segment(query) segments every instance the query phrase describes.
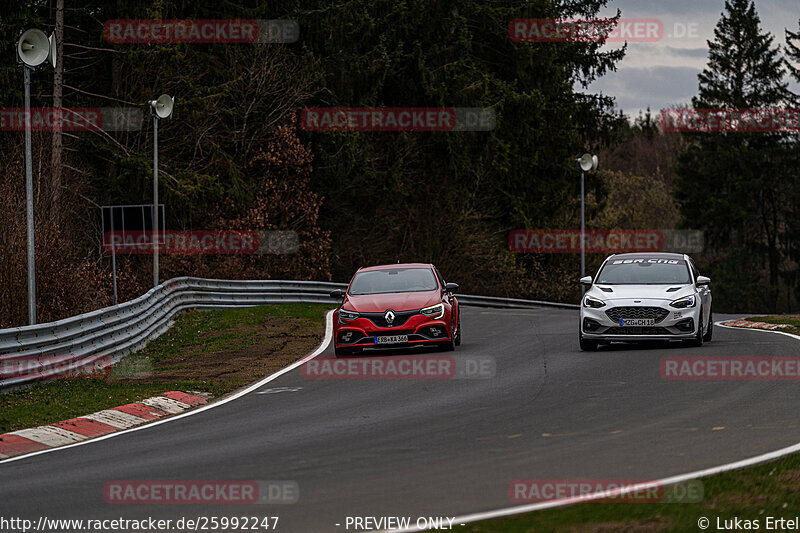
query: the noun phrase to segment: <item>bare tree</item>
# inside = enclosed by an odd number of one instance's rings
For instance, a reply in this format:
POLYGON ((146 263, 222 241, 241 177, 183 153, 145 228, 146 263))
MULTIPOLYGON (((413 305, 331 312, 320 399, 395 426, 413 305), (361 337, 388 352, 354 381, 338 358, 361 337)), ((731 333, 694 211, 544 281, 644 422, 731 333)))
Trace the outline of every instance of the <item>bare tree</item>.
MULTIPOLYGON (((62 177, 63 166, 62 161, 63 139, 60 121, 56 121, 52 142, 51 167, 52 176, 51 181, 52 214, 57 222, 59 218, 62 177)), ((56 20, 55 29, 56 51, 56 62, 53 81, 53 107, 60 111, 62 107, 63 75, 63 68, 64 0, 56 0, 56 20)))

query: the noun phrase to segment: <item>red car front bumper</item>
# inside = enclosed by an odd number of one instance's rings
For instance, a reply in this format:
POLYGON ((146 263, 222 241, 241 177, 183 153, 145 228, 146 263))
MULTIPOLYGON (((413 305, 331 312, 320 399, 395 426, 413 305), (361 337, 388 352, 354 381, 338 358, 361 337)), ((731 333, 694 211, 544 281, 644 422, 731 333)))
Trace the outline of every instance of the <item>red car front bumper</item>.
POLYGON ((337 348, 396 348, 405 346, 428 345, 435 345, 453 340, 448 312, 441 319, 433 319, 421 314, 412 315, 401 325, 390 327, 381 327, 375 324, 372 319, 364 316, 348 321, 341 321, 337 310, 334 317, 334 343, 337 348), (397 337, 395 336, 407 337, 407 342, 396 342, 389 344, 378 344, 378 338, 383 337, 397 337))

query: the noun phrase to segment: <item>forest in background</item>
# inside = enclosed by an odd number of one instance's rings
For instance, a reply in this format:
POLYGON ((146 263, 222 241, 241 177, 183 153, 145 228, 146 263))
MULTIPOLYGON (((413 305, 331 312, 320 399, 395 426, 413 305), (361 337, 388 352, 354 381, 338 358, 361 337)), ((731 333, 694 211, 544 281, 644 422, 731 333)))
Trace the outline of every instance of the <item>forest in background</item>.
MULTIPOLYGON (((591 93, 587 87, 596 78, 612 74, 625 55, 626 45, 604 47, 601 42, 521 43, 508 39, 508 21, 517 18, 595 18, 607 0, 468 1, 250 1, 202 6, 179 0, 149 2, 49 0, 8 7, 0 24, 0 36, 8 53, 0 56, 0 108, 22 107, 22 73, 11 50, 23 28, 63 31, 61 68, 33 72, 32 106, 141 107, 146 118, 139 132, 33 132, 38 314, 41 323, 112 304, 111 259, 101 246, 100 206, 152 202, 152 121, 147 117, 146 102, 163 93, 176 96, 175 114, 159 126, 159 176, 168 230, 294 230, 301 244, 296 254, 239 256, 167 255, 161 259, 161 280, 182 275, 235 279, 303 279, 347 281, 358 266, 397 261, 430 261, 467 293, 564 301, 578 300, 579 256, 510 253, 507 234, 514 229, 578 228, 580 208, 578 156, 587 151, 600 154, 601 171, 587 175, 587 225, 591 228, 651 229, 690 228, 706 231, 706 251, 697 257, 704 272, 712 277, 719 311, 784 311, 796 309, 800 291, 796 240, 800 227, 797 134, 686 134, 661 132, 656 111, 629 121, 615 110, 612 96, 591 93), (113 44, 103 39, 103 23, 115 19, 241 19, 296 19, 300 28, 299 41, 285 44, 113 44), (301 129, 298 118, 305 107, 465 107, 494 109, 498 124, 493 131, 425 132, 314 132, 301 129), (63 29, 55 27, 62 5, 63 29)), ((729 0, 718 26, 707 69, 701 73, 694 108, 798 106, 797 97, 785 88, 788 77, 800 78, 799 25, 774 38, 761 30, 755 8, 746 0, 729 0)), ((26 323, 25 233, 23 133, 3 130, 0 134, 0 225, 0 327, 26 323)), ((152 285, 152 260, 146 256, 119 256, 118 270, 121 301, 139 296, 152 285)), ((587 270, 595 268, 604 257, 591 255, 587 270)))

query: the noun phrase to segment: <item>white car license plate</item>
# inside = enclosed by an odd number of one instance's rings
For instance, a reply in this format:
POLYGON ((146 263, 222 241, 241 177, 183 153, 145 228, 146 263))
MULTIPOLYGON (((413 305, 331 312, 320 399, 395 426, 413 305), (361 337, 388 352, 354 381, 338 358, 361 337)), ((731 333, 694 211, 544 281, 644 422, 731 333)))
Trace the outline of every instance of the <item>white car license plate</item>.
POLYGON ((620 326, 630 326, 634 327, 639 326, 655 326, 655 319, 620 319, 620 326))
POLYGON ((381 344, 400 344, 408 342, 408 335, 395 335, 393 336, 378 336, 374 338, 374 342, 376 345, 381 344))

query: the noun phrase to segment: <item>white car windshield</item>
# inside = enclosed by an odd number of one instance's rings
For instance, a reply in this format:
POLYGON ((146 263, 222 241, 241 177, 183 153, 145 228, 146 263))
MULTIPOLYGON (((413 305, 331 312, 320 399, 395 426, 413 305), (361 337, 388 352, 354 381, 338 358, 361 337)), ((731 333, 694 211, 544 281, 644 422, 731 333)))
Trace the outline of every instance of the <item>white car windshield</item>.
POLYGON ((362 272, 356 274, 350 286, 349 295, 361 295, 404 292, 415 292, 435 290, 438 286, 433 272, 426 268, 401 268, 397 269, 378 270, 362 272))
POLYGON ((688 266, 684 260, 652 258, 638 258, 634 259, 609 260, 598 274, 594 283, 612 285, 639 284, 688 284, 691 280, 688 266))

